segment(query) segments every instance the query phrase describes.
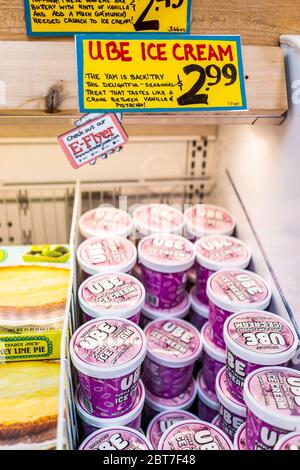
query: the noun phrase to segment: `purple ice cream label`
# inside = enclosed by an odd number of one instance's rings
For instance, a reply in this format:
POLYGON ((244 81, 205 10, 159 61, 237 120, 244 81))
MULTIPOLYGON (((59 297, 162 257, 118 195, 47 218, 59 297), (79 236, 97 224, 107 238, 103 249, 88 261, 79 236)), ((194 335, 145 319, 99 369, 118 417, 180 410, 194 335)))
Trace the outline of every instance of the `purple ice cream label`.
POLYGON ((229 307, 231 303, 234 305, 239 305, 242 309, 243 305, 246 307, 254 303, 264 302, 269 297, 269 290, 266 284, 261 277, 250 271, 241 271, 228 270, 217 272, 210 278, 209 285, 212 292, 215 297, 222 302, 226 302, 229 307))
POLYGON ((123 237, 114 237, 112 238, 94 238, 88 239, 81 244, 78 251, 78 256, 82 262, 93 270, 109 268, 115 267, 117 272, 119 266, 127 265, 131 261, 135 259, 135 252, 134 245, 127 239, 123 237))
POLYGON ((212 425, 201 421, 191 420, 184 420, 186 421, 179 422, 175 424, 165 433, 161 439, 159 447, 163 450, 173 450, 177 451, 190 450, 231 450, 232 446, 228 438, 224 434, 223 432, 212 425))
MULTIPOLYGON (((175 363, 181 361, 181 362, 195 360, 197 359, 201 351, 201 341, 199 332, 191 325, 183 320, 175 319, 173 320, 156 320, 148 325, 145 331, 148 343, 148 354, 150 353, 152 358, 156 358, 175 363)), ((182 364, 179 362, 178 367, 182 364)))
POLYGON ((264 312, 253 312, 249 311, 244 313, 240 313, 228 321, 227 326, 227 333, 230 339, 243 348, 247 350, 267 355, 271 354, 274 355, 287 351, 295 344, 295 337, 291 327, 278 316, 264 312))
POLYGON ((140 227, 148 230, 151 234, 151 231, 156 232, 171 232, 179 230, 182 226, 183 222, 183 216, 180 211, 176 209, 171 206, 164 204, 150 204, 139 207, 134 213, 134 221, 137 227, 142 226, 140 227))
POLYGON ((117 273, 115 274, 103 274, 92 276, 85 281, 80 288, 79 294, 81 302, 89 308, 95 310, 96 313, 98 308, 100 311, 107 310, 108 313, 117 314, 119 310, 131 309, 140 304, 143 303, 144 291, 141 283, 132 276, 125 273, 117 273))
POLYGON ((80 450, 84 450, 121 451, 129 450, 133 451, 138 450, 152 450, 152 447, 149 441, 138 431, 120 426, 121 427, 109 428, 105 428, 94 433, 87 438, 80 446, 80 450))
POLYGON ((193 245, 187 240, 181 236, 170 234, 159 234, 147 237, 140 242, 140 252, 143 257, 151 262, 165 264, 169 266, 175 266, 186 263, 194 259, 194 254, 193 245))
POLYGON ((147 436, 155 449, 157 449, 160 440, 165 431, 169 430, 169 427, 178 422, 189 419, 197 419, 191 413, 183 411, 166 411, 154 417, 149 426, 147 432, 147 436))
POLYGON ((144 346, 141 330, 133 324, 120 320, 111 319, 107 320, 97 320, 87 323, 85 327, 81 327, 74 338, 73 345, 74 354, 83 362, 90 365, 97 366, 102 369, 109 368, 113 366, 121 366, 134 360, 141 352, 144 346))
POLYGON ((210 264, 216 264, 216 267, 220 266, 219 270, 223 265, 224 269, 227 266, 231 267, 246 263, 249 259, 249 250, 245 244, 236 238, 220 234, 210 235, 199 239, 195 245, 196 255, 198 262, 207 262, 210 264))
POLYGON ((195 233, 201 232, 206 233, 232 233, 234 229, 235 223, 234 219, 229 212, 221 207, 207 204, 199 204, 190 208, 185 214, 185 218, 188 225, 194 229, 195 233))
POLYGON ((300 374, 291 369, 283 368, 274 369, 269 368, 261 371, 259 369, 250 379, 248 383, 248 392, 252 399, 271 413, 278 415, 289 417, 293 417, 300 416, 300 374))
POLYGON ((91 210, 82 215, 80 219, 80 225, 81 231, 86 233, 90 236, 96 236, 100 234, 107 234, 124 235, 129 232, 132 224, 132 220, 130 216, 124 211, 115 208, 109 207, 104 207, 91 210))

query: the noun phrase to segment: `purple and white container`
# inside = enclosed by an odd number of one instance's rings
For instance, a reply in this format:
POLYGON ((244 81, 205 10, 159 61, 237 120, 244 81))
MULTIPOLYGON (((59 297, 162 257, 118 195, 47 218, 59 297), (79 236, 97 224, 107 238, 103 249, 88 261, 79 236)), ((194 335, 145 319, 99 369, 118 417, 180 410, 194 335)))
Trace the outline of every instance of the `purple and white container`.
POLYGON ((196 261, 195 265, 197 274, 196 279, 196 293, 198 300, 204 304, 208 305, 209 301, 206 292, 207 281, 210 275, 217 271, 228 268, 244 269, 249 265, 251 257, 251 252, 248 246, 243 242, 235 237, 219 234, 214 234, 203 237, 195 243, 196 261))
POLYGON ((140 375, 141 365, 145 357, 147 348, 146 339, 143 331, 135 324, 128 320, 107 319, 89 321, 83 325, 73 334, 70 344, 70 353, 72 362, 76 370, 84 402, 90 413, 99 418, 114 418, 122 416, 132 410, 135 404, 140 375))
POLYGON ((139 431, 123 426, 114 426, 101 429, 88 436, 82 443, 79 448, 79 450, 90 451, 94 450, 103 451, 119 451, 154 450, 149 440, 139 431))
POLYGON ((151 321, 159 319, 168 319, 185 318, 188 314, 190 310, 190 300, 189 295, 187 292, 182 303, 177 306, 171 309, 160 310, 153 308, 149 305, 145 303, 141 311, 140 323, 141 328, 145 328, 151 321))
POLYGON ((220 428, 221 422, 221 418, 219 414, 217 415, 216 415, 212 421, 210 422, 214 425, 219 428, 220 428))
POLYGON ((281 438, 279 440, 274 448, 274 450, 280 450, 285 451, 292 450, 296 450, 300 451, 300 433, 298 430, 297 432, 289 433, 281 438))
POLYGON ((295 353, 298 341, 296 333, 291 324, 279 316, 265 311, 257 310, 248 310, 231 315, 226 321, 223 330, 227 351, 227 359, 226 363, 227 375, 227 383, 231 394, 239 400, 243 400, 243 387, 246 376, 254 370, 264 366, 286 366, 295 353))
POLYGON ((226 363, 226 355, 225 351, 217 346, 212 342, 211 335, 211 328, 208 321, 201 330, 201 337, 203 346, 202 363, 202 375, 208 389, 215 393, 216 388, 216 377, 219 371, 223 368, 226 363))
POLYGON ((128 319, 138 324, 140 317, 140 313, 145 301, 145 290, 142 284, 134 277, 128 274, 114 272, 116 273, 101 274, 92 276, 85 280, 81 285, 78 292, 78 297, 80 306, 83 313, 83 320, 87 321, 98 318, 119 318, 128 319))
POLYGON ((233 450, 233 446, 229 439, 222 431, 212 424, 203 421, 190 419, 188 420, 180 421, 171 426, 162 436, 159 443, 158 450, 165 450, 180 451, 191 450, 233 450))
POLYGON ((261 276, 247 270, 229 269, 216 272, 209 277, 207 284, 207 293, 209 300, 209 320, 212 330, 212 340, 218 346, 225 349, 225 344, 223 336, 223 329, 226 319, 233 313, 251 308, 263 310, 267 308, 271 299, 271 289, 261 276))
POLYGON ((240 425, 244 423, 246 418, 246 407, 244 403, 238 400, 233 396, 232 396, 228 387, 227 379, 226 374, 226 367, 223 367, 219 372, 216 379, 216 392, 219 402, 220 427, 232 441, 236 432, 240 425))
POLYGON ((102 238, 98 237, 89 238, 80 244, 77 250, 77 261, 83 272, 84 278, 97 274, 120 272, 125 273, 130 273, 136 263, 137 257, 137 250, 133 243, 129 240, 123 237, 102 238))
POLYGON ((144 410, 144 414, 148 421, 152 418, 159 413, 167 411, 174 412, 176 411, 189 410, 192 406, 195 400, 197 391, 196 388, 195 380, 192 378, 186 389, 181 394, 176 397, 170 398, 165 398, 159 397, 154 394, 146 389, 146 394, 144 410))
POLYGON ((145 398, 145 390, 142 381, 140 380, 137 387, 136 399, 132 410, 122 416, 115 418, 99 418, 92 415, 87 407, 82 393, 80 387, 77 390, 75 398, 75 403, 78 414, 81 420, 82 428, 84 436, 88 436, 99 429, 112 426, 126 426, 134 429, 139 430, 141 426, 141 419, 145 398))
POLYGON ((217 234, 232 235, 235 228, 235 220, 231 213, 222 207, 211 204, 196 204, 187 209, 184 214, 184 218, 186 235, 189 239, 194 240, 210 234, 217 234))
POLYGON ((199 418, 204 421, 208 422, 212 422, 214 418, 218 415, 219 406, 219 402, 216 393, 207 388, 207 386, 202 375, 202 372, 200 371, 197 377, 196 382, 198 402, 197 405, 197 413, 199 418))
POLYGON ((284 367, 265 367, 254 371, 246 378, 244 386, 244 400, 247 406, 246 429, 246 441, 248 450, 273 450, 280 437, 288 433, 294 431, 300 431, 300 372, 284 367))
POLYGON ((167 411, 160 413, 154 417, 151 421, 148 426, 146 435, 155 449, 158 449, 158 445, 161 438, 165 431, 167 431, 170 426, 180 421, 189 419, 193 419, 197 420, 197 417, 191 413, 183 410, 179 411, 167 411))
POLYGON ((133 217, 134 225, 137 237, 141 239, 146 236, 159 233, 171 233, 181 235, 183 234, 183 213, 178 209, 166 204, 152 203, 154 204, 144 204, 137 208, 133 213, 133 217))
POLYGON ((208 321, 209 315, 209 310, 208 306, 204 304, 197 299, 196 291, 196 287, 193 287, 190 292, 189 297, 190 295, 191 309, 190 307, 189 321, 199 330, 197 331, 201 331, 204 324, 208 321))
POLYGON ((165 233, 148 236, 141 240, 138 246, 138 256, 142 271, 142 281, 146 290, 146 302, 154 308, 161 309, 171 309, 179 305, 184 300, 189 269, 194 263, 195 256, 193 244, 181 236, 172 234, 165 233))
POLYGON ((180 395, 187 387, 191 380, 195 363, 200 355, 202 350, 202 346, 200 334, 192 325, 185 321, 180 319, 171 319, 169 320, 156 320, 152 322, 146 327, 145 332, 147 340, 147 355, 144 362, 143 373, 144 383, 147 389, 156 395, 165 398, 171 398, 180 395))
POLYGON ((80 217, 79 224, 80 233, 84 238, 95 237, 95 236, 105 238, 119 236, 127 238, 131 233, 133 226, 133 220, 127 212, 117 208, 104 206, 105 207, 99 207, 86 212, 80 217))
POLYGON ((237 430, 234 437, 234 450, 247 450, 246 441, 246 423, 243 423, 237 430))

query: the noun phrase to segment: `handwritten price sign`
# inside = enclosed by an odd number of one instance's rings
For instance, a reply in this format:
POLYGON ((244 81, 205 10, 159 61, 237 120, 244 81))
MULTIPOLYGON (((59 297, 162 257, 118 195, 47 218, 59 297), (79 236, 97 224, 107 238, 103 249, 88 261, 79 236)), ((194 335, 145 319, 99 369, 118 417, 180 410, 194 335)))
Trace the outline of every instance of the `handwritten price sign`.
POLYGON ((120 35, 110 35, 109 39, 104 35, 85 36, 80 34, 76 39, 80 112, 103 111, 159 112, 168 111, 199 111, 243 110, 247 109, 242 61, 240 40, 239 36, 172 36, 162 35, 153 39, 148 36, 120 35))
POLYGON ((27 34, 31 36, 52 35, 58 36, 63 35, 73 35, 77 33, 120 32, 165 32, 182 33, 190 31, 190 22, 191 0, 25 0, 25 7, 27 34))

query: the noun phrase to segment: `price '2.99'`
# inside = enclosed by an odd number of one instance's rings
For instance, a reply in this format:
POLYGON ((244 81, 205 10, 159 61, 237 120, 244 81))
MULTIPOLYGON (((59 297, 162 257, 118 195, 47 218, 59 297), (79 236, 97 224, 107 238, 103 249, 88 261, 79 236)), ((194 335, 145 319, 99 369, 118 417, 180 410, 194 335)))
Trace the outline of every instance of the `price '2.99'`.
MULTIPOLYGON (((152 7, 156 3, 165 2, 165 8, 171 8, 176 9, 182 6, 185 0, 180 0, 172 2, 169 0, 150 0, 149 2, 135 23, 134 27, 137 32, 153 30, 159 32, 160 26, 159 20, 155 19, 149 20, 145 20, 152 7)), ((158 6, 154 9, 157 11, 160 10, 158 6)))
POLYGON ((221 68, 214 64, 206 66, 205 68, 196 64, 190 64, 183 68, 184 73, 188 75, 193 72, 198 72, 198 79, 188 91, 176 99, 179 105, 184 106, 195 104, 204 104, 208 105, 208 93, 197 93, 202 89, 205 84, 206 86, 205 92, 211 87, 218 85, 223 77, 226 81, 223 86, 229 86, 234 84, 237 79, 237 70, 235 64, 226 64, 221 68))

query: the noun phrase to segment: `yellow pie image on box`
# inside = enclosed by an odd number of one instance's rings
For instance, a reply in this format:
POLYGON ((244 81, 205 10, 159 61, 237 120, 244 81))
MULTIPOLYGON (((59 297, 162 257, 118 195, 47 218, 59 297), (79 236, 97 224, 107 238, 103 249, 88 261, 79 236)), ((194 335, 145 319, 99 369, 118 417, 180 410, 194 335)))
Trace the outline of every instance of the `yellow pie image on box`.
POLYGON ((34 361, 32 362, 20 362, 0 364, 0 447, 16 445, 19 443, 28 444, 51 443, 56 437, 56 431, 58 411, 59 379, 60 362, 42 361, 34 361))
POLYGON ((69 283, 70 273, 69 269, 46 266, 30 266, 16 266, 0 267, 0 326, 40 325, 63 321, 69 283))

